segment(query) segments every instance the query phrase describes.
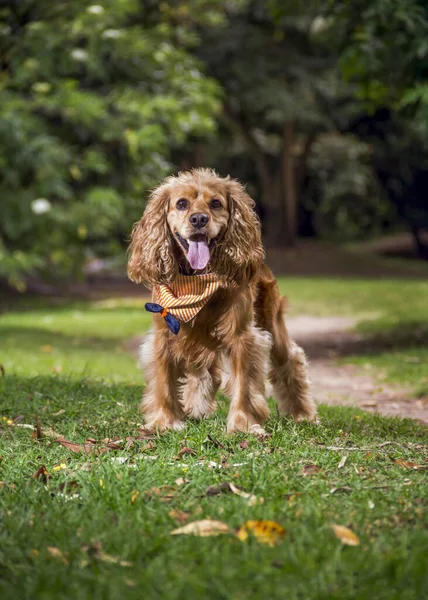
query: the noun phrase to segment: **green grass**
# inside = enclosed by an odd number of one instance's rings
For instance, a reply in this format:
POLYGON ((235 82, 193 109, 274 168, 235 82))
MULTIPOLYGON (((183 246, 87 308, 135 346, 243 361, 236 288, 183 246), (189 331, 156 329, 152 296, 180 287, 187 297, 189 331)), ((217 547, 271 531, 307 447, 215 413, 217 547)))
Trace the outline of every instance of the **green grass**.
MULTIPOLYGON (((384 418, 347 408, 321 406, 321 425, 297 424, 277 416, 274 407, 267 428, 273 436, 266 440, 250 439, 247 448, 240 448, 246 434, 225 436, 226 401, 220 397, 220 409, 209 421, 190 423, 184 432, 164 434, 147 449, 147 440, 135 441, 132 446, 102 454, 77 454, 48 438, 33 440, 31 430, 9 422, 20 415, 20 424, 34 424, 37 416, 43 429, 50 427, 67 439, 80 443, 89 438, 136 437, 141 419, 138 409, 142 388, 135 359, 124 350, 123 341, 142 332, 150 322, 140 300, 52 305, 43 302, 19 304, 0 315, 0 361, 6 373, 0 380, 0 598, 36 599, 198 598, 229 599, 265 598, 318 599, 355 598, 405 600, 424 598, 428 584, 426 560, 428 549, 425 472, 396 461, 427 464, 426 430, 412 421, 384 418), (243 543, 232 534, 216 537, 171 536, 171 531, 181 525, 171 511, 184 511, 189 522, 205 518, 219 519, 235 529, 249 519, 272 519, 287 530, 286 538, 273 548, 251 539, 243 543), (232 493, 206 497, 207 487, 228 480, 264 500, 263 504, 250 506, 247 500, 232 493), (332 523, 348 526, 361 538, 360 546, 345 546, 333 535, 332 523), (148 490, 165 485, 173 486, 172 498, 167 501, 148 490), (51 475, 46 484, 30 477, 43 464, 51 475), (106 554, 132 563, 128 566, 102 560, 97 543, 106 554), (318 464, 319 472, 306 476, 301 472, 307 464, 318 464), (176 456, 183 446, 191 447, 196 454, 176 456), (175 481, 182 476, 189 481, 182 486, 175 481), (55 557, 47 548, 57 548, 61 554, 55 557), (337 466, 344 455, 348 456, 344 467, 337 466), (209 469, 209 460, 223 466, 209 469), (330 446, 360 450, 331 450, 330 446), (68 482, 70 494, 59 486, 68 482), (124 464, 112 459, 120 457, 127 460, 124 464)), ((292 298, 292 313, 360 315, 370 343, 349 360, 367 362, 392 373, 402 357, 415 357, 422 362, 405 362, 404 377, 414 388, 426 375, 424 327, 428 311, 423 300, 428 284, 420 282, 352 281, 282 279, 281 290, 292 298)))
POLYGON ((122 342, 145 331, 149 326, 152 317, 144 310, 144 301, 136 299, 126 300, 112 300, 93 302, 79 302, 63 305, 37 303, 37 307, 24 310, 13 310, 0 314, 1 356, 0 361, 7 373, 12 372, 19 375, 31 375, 59 373, 75 378, 87 377, 108 379, 112 381, 139 381, 141 376, 134 358, 126 350, 122 342))

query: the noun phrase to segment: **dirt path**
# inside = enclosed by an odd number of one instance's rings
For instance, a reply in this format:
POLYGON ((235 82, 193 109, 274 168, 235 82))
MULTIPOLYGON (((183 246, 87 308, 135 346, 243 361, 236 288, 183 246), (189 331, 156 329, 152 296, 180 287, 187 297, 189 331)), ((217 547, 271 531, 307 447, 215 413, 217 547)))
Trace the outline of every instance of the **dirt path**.
MULTIPOLYGON (((411 418, 428 424, 428 399, 420 400, 413 398, 411 390, 389 385, 382 381, 382 373, 376 372, 372 375, 363 369, 352 365, 337 365, 338 358, 356 353, 367 344, 366 340, 353 330, 358 320, 346 317, 319 317, 309 315, 287 318, 287 326, 292 336, 304 349, 308 356, 314 396, 318 404, 355 406, 372 413, 411 418)), ((142 337, 136 337, 126 343, 126 350, 136 354, 142 337)))
POLYGON ((373 375, 353 365, 337 365, 337 359, 352 353, 365 343, 364 337, 351 330, 358 320, 344 317, 328 317, 301 316, 287 319, 287 326, 294 339, 306 350, 310 363, 310 373, 315 397, 318 403, 355 406, 371 412, 377 412, 381 414, 412 418, 428 424, 428 401, 412 398, 411 391, 384 383, 379 372, 373 375))

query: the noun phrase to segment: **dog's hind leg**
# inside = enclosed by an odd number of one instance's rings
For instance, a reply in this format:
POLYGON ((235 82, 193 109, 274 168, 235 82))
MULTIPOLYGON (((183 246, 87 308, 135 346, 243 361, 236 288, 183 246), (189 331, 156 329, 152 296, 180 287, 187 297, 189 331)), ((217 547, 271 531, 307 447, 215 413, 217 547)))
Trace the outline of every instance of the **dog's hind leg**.
POLYGON ((312 398, 306 357, 304 352, 290 337, 285 324, 285 318, 286 298, 281 298, 275 278, 267 268, 258 285, 255 307, 257 324, 263 329, 269 332, 272 337, 272 345, 270 355, 270 369, 269 376, 280 413, 292 415, 298 421, 306 419, 315 421, 317 417, 316 406, 312 398))

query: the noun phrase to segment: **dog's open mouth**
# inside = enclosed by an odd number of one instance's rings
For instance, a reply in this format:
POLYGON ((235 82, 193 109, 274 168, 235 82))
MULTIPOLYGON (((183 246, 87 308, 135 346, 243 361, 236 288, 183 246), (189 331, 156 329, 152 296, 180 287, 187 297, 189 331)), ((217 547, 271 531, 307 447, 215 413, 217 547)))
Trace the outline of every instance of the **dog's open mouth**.
POLYGON ((184 250, 188 261, 193 270, 204 270, 210 259, 210 251, 214 244, 217 238, 214 238, 210 240, 204 234, 197 234, 193 235, 186 240, 176 232, 177 238, 184 250))

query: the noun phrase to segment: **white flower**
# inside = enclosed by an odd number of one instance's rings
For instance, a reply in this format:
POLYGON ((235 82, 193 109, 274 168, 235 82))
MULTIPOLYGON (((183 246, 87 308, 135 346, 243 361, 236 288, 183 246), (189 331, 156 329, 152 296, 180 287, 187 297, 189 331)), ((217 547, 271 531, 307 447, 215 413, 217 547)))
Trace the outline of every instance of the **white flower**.
POLYGON ((100 36, 104 39, 115 39, 119 38, 122 34, 121 30, 115 29, 106 29, 100 36))
POLYGON ((47 212, 51 209, 51 204, 48 199, 43 198, 40 198, 33 200, 31 204, 31 209, 33 213, 39 215, 43 214, 47 212))
POLYGON ((73 50, 70 54, 73 59, 77 61, 83 62, 87 60, 88 56, 88 52, 86 50, 77 48, 73 50))
POLYGON ((91 6, 87 8, 87 12, 91 14, 97 14, 95 15, 101 14, 105 11, 104 10, 103 6, 99 5, 91 5, 91 6))

